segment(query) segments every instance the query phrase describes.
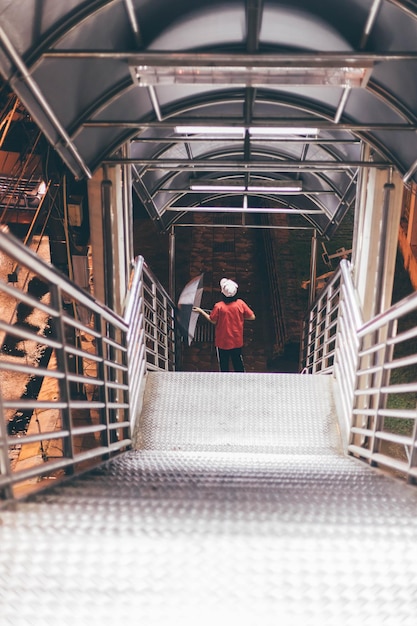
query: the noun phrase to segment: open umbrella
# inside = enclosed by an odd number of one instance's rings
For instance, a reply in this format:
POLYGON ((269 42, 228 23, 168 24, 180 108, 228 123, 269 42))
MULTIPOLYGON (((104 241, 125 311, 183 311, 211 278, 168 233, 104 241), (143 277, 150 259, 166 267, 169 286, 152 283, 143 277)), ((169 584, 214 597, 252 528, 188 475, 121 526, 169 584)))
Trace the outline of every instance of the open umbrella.
POLYGON ((203 292, 203 280, 204 274, 201 274, 187 283, 179 296, 178 305, 177 321, 180 327, 184 339, 188 339, 188 345, 190 345, 194 337, 198 314, 192 311, 193 306, 200 306, 203 292))

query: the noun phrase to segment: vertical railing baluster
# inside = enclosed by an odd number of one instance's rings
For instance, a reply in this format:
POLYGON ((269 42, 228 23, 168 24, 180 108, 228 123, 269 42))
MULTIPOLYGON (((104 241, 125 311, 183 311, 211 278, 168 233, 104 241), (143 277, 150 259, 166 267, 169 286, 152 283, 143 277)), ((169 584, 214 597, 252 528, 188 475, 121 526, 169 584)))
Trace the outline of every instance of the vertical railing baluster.
MULTIPOLYGON (((64 439, 63 446, 63 451, 64 457, 74 459, 74 453, 73 428, 71 410, 71 387, 68 376, 69 374, 68 359, 66 351, 66 340, 65 327, 63 319, 63 310, 61 288, 57 285, 50 285, 50 292, 51 304, 56 313, 55 317, 51 319, 52 337, 58 342, 59 346, 56 350, 56 357, 58 370, 64 373, 64 377, 60 378, 58 382, 60 393, 60 399, 66 405, 61 410, 62 428, 69 431, 69 436, 64 439)), ((67 473, 73 473, 74 469, 72 465, 65 469, 67 473)))
POLYGON ((12 484, 12 475, 10 461, 8 453, 8 443, 7 426, 5 420, 5 416, 2 399, 0 393, 0 479, 5 479, 4 484, 0 486, 0 493, 3 499, 11 500, 14 495, 12 484))

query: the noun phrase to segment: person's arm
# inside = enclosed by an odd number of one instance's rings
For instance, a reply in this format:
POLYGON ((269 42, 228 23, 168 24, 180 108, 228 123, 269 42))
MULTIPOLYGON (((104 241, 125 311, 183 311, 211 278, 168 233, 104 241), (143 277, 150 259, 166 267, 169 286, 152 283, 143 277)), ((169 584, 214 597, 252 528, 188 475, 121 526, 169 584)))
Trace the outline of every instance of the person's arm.
POLYGON ((206 320, 213 324, 216 324, 216 321, 213 321, 210 317, 209 313, 208 313, 199 307, 193 307, 191 311, 196 312, 204 316, 206 320))
POLYGON ((244 315, 244 319, 248 321, 252 321, 256 319, 255 313, 253 311, 244 301, 244 306, 245 310, 244 315))

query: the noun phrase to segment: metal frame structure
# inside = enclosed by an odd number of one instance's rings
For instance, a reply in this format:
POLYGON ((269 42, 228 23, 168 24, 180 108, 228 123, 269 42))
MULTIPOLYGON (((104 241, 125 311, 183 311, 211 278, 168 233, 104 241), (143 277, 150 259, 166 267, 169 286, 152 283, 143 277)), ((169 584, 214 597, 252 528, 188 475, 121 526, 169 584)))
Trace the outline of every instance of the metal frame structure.
POLYGON ((33 323, 10 320, 10 307, 2 308, 5 314, 0 321, 0 330, 3 348, 0 354, 1 402, 0 461, 0 493, 10 498, 15 492, 35 488, 49 479, 83 471, 130 447, 134 419, 140 404, 146 370, 175 370, 174 307, 167 294, 146 266, 142 258, 138 259, 133 273, 128 305, 123 319, 74 284, 7 233, 0 231, 0 252, 8 258, 11 265, 18 262, 21 276, 26 269, 31 281, 35 277, 47 286, 47 294, 39 298, 24 290, 23 285, 0 282, 0 301, 5 298, 15 303, 15 311, 23 310, 47 319, 43 334, 37 333, 33 323), (25 427, 9 428, 13 424, 23 424, 23 413, 26 417, 25 427), (36 393, 27 392, 35 386, 36 393))
MULTIPOLYGON (((365 167, 397 167, 406 182, 417 177, 417 162, 414 137, 417 123, 414 91, 409 88, 416 74, 417 58, 414 44, 417 32, 417 10, 414 2, 395 0, 365 0, 361 3, 350 0, 315 2, 301 0, 294 6, 278 0, 236 0, 226 3, 205 1, 196 9, 194 0, 187 0, 173 11, 171 0, 161 0, 157 5, 139 0, 96 0, 87 4, 82 0, 45 9, 34 2, 27 2, 24 16, 6 0, 0 0, 2 23, 0 31, 0 70, 5 80, 76 177, 88 177, 103 163, 132 165, 134 192, 161 232, 169 232, 171 225, 186 221, 199 206, 216 206, 211 192, 192 194, 188 178, 205 181, 232 179, 275 182, 287 177, 303 182, 303 191, 291 204, 320 235, 331 237, 354 201, 358 169, 365 167), (315 127, 316 135, 277 137, 274 131, 292 126, 315 127), (177 127, 196 124, 212 129, 209 135, 198 133, 178 134, 177 127), (373 155, 367 162, 360 158, 361 141, 373 147, 373 155), (221 129, 243 127, 241 138, 222 135, 221 129), (253 136, 249 129, 271 128, 269 136, 253 136), (123 149, 129 144, 129 157, 123 149)), ((269 211, 288 205, 280 192, 266 198, 269 211)), ((230 194, 223 195, 219 206, 230 207, 230 194)))
POLYGON ((331 374, 335 377, 337 394, 340 398, 339 410, 348 453, 369 463, 394 472, 414 484, 417 478, 417 419, 415 369, 417 362, 417 327, 410 315, 417 314, 417 293, 412 294, 368 322, 363 323, 351 277, 350 262, 341 260, 340 268, 314 304, 305 327, 302 365, 307 373, 331 374), (396 374, 408 371, 410 382, 396 383, 396 374))

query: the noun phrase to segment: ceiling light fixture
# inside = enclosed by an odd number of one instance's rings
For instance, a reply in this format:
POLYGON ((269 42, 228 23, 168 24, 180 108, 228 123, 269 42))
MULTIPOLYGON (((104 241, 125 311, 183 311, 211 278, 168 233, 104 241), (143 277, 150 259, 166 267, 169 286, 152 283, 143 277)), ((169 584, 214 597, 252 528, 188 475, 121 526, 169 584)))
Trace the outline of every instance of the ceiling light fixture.
POLYGON ((238 181, 208 181, 199 182, 193 181, 190 182, 190 190, 195 191, 220 191, 222 192, 227 191, 238 192, 242 192, 246 190, 246 186, 238 181))
POLYGON ((240 213, 244 212, 255 213, 270 213, 303 214, 319 214, 323 211, 312 209, 298 209, 287 207, 250 207, 246 206, 240 207, 212 206, 207 206, 201 205, 199 206, 171 206, 167 207, 166 211, 183 212, 195 211, 200 212, 209 212, 240 213))
POLYGON ((194 57, 195 61, 194 66, 190 56, 182 61, 178 59, 178 65, 169 64, 169 58, 163 57, 156 58, 154 53, 152 58, 148 58, 148 63, 138 64, 133 57, 130 61, 130 67, 133 78, 138 85, 143 87, 178 84, 190 85, 234 85, 250 87, 297 85, 312 85, 348 87, 362 87, 367 78, 369 67, 372 67, 372 63, 363 62, 360 67, 350 66, 322 67, 294 66, 259 66, 260 59, 252 58, 246 60, 246 64, 239 64, 238 59, 234 60, 234 64, 221 64, 219 59, 213 56, 213 63, 208 62, 201 58, 194 57))
POLYGON ((306 135, 309 136, 313 135, 314 136, 319 134, 319 128, 301 127, 250 127, 248 130, 251 136, 285 136, 283 137, 295 135, 298 136, 302 136, 306 135))
MULTIPOLYGON (((194 125, 181 126, 177 125, 175 128, 175 134, 184 134, 191 135, 195 134, 219 136, 232 136, 245 137, 246 128, 241 126, 192 126, 194 125)), ((280 127, 276 126, 262 127, 247 127, 247 129, 250 135, 255 137, 258 136, 282 137, 295 136, 317 136, 320 129, 312 127, 280 127)))
POLYGON ((196 125, 196 126, 189 125, 187 126, 175 126, 175 134, 187 134, 220 135, 244 137, 245 133, 245 128, 241 126, 200 126, 196 125))
POLYGON ((287 193, 297 193, 302 191, 302 181, 283 180, 279 181, 264 181, 257 183, 244 184, 239 181, 228 180, 220 181, 215 180, 197 181, 190 181, 190 190, 194 191, 211 192, 231 192, 274 193, 282 194, 287 193))
POLYGON ((298 192, 302 191, 302 181, 266 181, 261 183, 250 183, 247 187, 247 192, 255 192, 278 193, 291 193, 298 192))

